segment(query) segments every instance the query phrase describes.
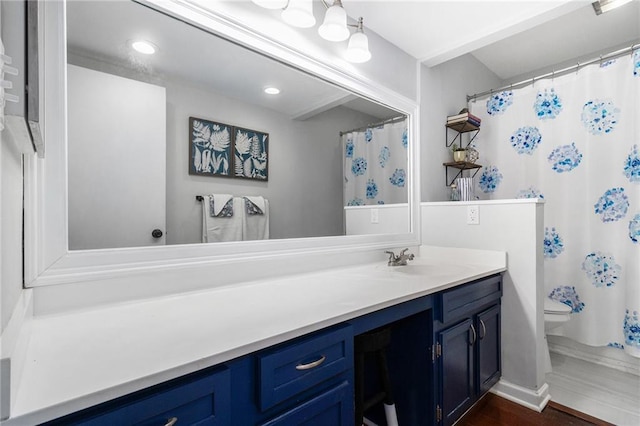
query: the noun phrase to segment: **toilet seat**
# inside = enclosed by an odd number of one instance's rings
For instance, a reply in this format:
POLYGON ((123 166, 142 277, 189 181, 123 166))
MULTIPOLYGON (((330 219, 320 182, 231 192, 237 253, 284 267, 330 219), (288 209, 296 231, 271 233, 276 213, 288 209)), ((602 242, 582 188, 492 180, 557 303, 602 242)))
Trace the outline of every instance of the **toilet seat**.
POLYGON ((557 301, 548 297, 546 297, 544 301, 544 313, 552 315, 566 315, 572 313, 572 308, 565 304, 557 301))

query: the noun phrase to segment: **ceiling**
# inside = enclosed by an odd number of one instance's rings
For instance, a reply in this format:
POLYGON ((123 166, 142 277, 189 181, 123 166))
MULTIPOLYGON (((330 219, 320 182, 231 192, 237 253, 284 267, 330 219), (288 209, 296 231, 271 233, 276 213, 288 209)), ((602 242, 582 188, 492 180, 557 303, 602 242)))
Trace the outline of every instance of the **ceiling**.
MULTIPOLYGON (((351 17, 363 16, 366 30, 374 31, 428 66, 435 66, 462 55, 470 53, 502 79, 506 80, 572 59, 640 42, 640 0, 635 1, 597 17, 588 1, 544 0, 535 1, 425 0, 343 0, 344 7, 351 17)), ((73 54, 142 71, 161 80, 166 76, 182 79, 203 87, 212 88, 228 96, 244 100, 285 114, 293 119, 304 120, 336 106, 348 107, 381 119, 393 117, 397 112, 372 102, 361 99, 338 87, 331 85, 149 9, 127 1, 74 1, 67 4, 69 49, 73 54), (133 54, 126 43, 137 37, 153 40, 160 48, 158 54, 148 57, 133 54), (283 90, 277 97, 265 95, 261 90, 268 85, 280 86, 283 90)), ((321 0, 315 0, 316 13, 323 11, 321 0)))
POLYGON ((464 54, 471 53, 499 77, 505 80, 564 62, 568 60, 640 42, 640 0, 635 0, 607 13, 597 16, 594 12, 590 1, 578 0, 546 0, 532 1, 516 0, 502 1, 412 0, 343 0, 343 4, 350 17, 364 17, 365 27, 374 31, 426 65, 434 66, 464 54))
POLYGON ((73 1, 67 3, 67 39, 70 63, 162 85, 169 79, 177 80, 220 93, 229 97, 276 111, 296 120, 305 120, 337 106, 349 108, 371 116, 377 121, 398 116, 399 112, 358 97, 345 90, 177 20, 130 1, 73 1), (151 40, 158 48, 158 53, 149 56, 136 53, 129 46, 130 42, 137 39, 151 40), (267 85, 281 88, 281 93, 275 97, 262 92, 267 85))

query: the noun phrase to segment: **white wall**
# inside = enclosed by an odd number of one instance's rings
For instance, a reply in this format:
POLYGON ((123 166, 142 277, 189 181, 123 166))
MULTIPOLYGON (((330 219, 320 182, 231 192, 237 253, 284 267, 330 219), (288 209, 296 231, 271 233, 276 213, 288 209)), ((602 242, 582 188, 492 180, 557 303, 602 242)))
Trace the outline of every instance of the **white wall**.
POLYGON ((409 219, 410 215, 408 204, 404 203, 397 204, 376 205, 358 206, 349 206, 344 208, 345 212, 345 235, 389 234, 394 233, 404 233, 408 231, 410 227, 409 219))
POLYGON ((20 295, 22 288, 22 207, 23 188, 22 183, 22 158, 15 145, 9 141, 4 130, 0 135, 0 192, 3 196, 0 200, 0 251, 3 255, 0 259, 0 313, 1 326, 0 330, 4 331, 20 295))
POLYGON ((533 200, 495 200, 497 201, 421 203, 422 243, 427 245, 503 251, 507 252, 507 269, 503 281, 502 318, 502 379, 496 389, 504 396, 535 409, 542 409, 548 400, 548 387, 545 382, 544 360, 545 356, 543 302, 544 292, 543 249, 543 204, 533 200), (467 208, 471 204, 479 207, 479 225, 467 225, 467 208))
MULTIPOLYGON (((468 54, 431 68, 421 66, 420 92, 421 156, 421 201, 441 201, 448 200, 448 188, 445 184, 445 170, 441 163, 452 161, 452 155, 449 149, 445 147, 446 130, 445 125, 447 116, 455 114, 467 106, 466 95, 486 90, 500 85, 500 79, 473 56, 468 54)), ((482 164, 482 147, 479 145, 480 159, 477 163, 482 164)))
MULTIPOLYGON (((23 194, 22 157, 16 146, 8 137, 8 130, 3 130, 0 134, 0 249, 1 255, 0 260, 0 334, 4 331, 10 319, 22 291, 22 265, 23 261, 22 246, 22 202, 23 194)), ((8 32, 16 32, 11 22, 2 22, 2 8, 10 6, 3 2, 0 6, 0 28, 3 40, 7 40, 8 32)), ((16 55, 12 52, 5 52, 9 55, 16 55)), ((15 87, 21 87, 17 83, 15 87)), ((12 76, 11 80, 15 80, 12 76)))

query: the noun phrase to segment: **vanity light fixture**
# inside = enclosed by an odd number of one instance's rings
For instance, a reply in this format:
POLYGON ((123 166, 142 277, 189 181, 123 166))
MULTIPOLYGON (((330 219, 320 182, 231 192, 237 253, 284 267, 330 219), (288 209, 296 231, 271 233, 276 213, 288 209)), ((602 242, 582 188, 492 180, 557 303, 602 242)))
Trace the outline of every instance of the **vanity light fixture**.
MULTIPOLYGON (((350 37, 345 57, 349 62, 362 63, 369 61, 372 55, 368 47, 368 38, 364 33, 362 16, 359 18, 357 24, 347 24, 347 15, 342 4, 342 0, 334 0, 330 7, 326 0, 322 0, 323 5, 327 8, 323 23, 318 29, 319 35, 325 40, 338 42, 348 40, 350 33, 348 27, 356 28, 355 33, 350 37)), ((313 0, 251 0, 256 4, 264 8, 275 9, 279 6, 284 7, 281 15, 284 21, 290 25, 301 28, 308 28, 314 26, 316 21, 313 12, 313 0)))
POLYGON ((138 52, 143 54, 150 55, 154 54, 158 49, 155 45, 147 41, 143 40, 137 40, 131 42, 131 47, 138 52))
POLYGON ((283 10, 281 15, 283 20, 290 25, 301 28, 309 28, 315 26, 316 20, 313 14, 313 7, 312 0, 289 0, 287 7, 283 10))
POLYGON ((610 11, 627 3, 632 0, 599 0, 592 3, 596 15, 600 15, 603 13, 610 11))
POLYGON ((363 63, 369 61, 372 55, 371 54, 368 47, 368 39, 363 30, 363 19, 361 16, 358 21, 356 32, 351 36, 346 53, 346 58, 349 62, 358 63, 363 63))
POLYGON ((275 87, 266 87, 264 90, 265 93, 271 95, 276 95, 280 93, 280 89, 279 89, 275 87))
POLYGON ((347 15, 342 5, 341 0, 335 0, 332 6, 327 8, 323 23, 318 29, 319 35, 326 40, 331 41, 343 41, 349 38, 350 33, 347 27, 347 15))

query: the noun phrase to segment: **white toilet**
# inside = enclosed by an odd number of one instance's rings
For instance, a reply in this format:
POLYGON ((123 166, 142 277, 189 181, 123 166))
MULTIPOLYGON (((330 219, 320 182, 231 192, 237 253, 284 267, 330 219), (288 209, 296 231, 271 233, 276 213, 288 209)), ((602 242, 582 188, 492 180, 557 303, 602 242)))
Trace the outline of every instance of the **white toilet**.
POLYGON ((546 355, 545 372, 548 373, 552 371, 552 368, 547 339, 547 333, 565 323, 571 319, 572 308, 565 304, 552 299, 548 297, 545 297, 544 304, 544 321, 545 337, 544 335, 546 350, 547 348, 546 355))
POLYGON ((547 296, 544 301, 544 320, 545 334, 549 331, 554 329, 566 322, 570 320, 571 316, 572 308, 565 304, 552 299, 547 296))

